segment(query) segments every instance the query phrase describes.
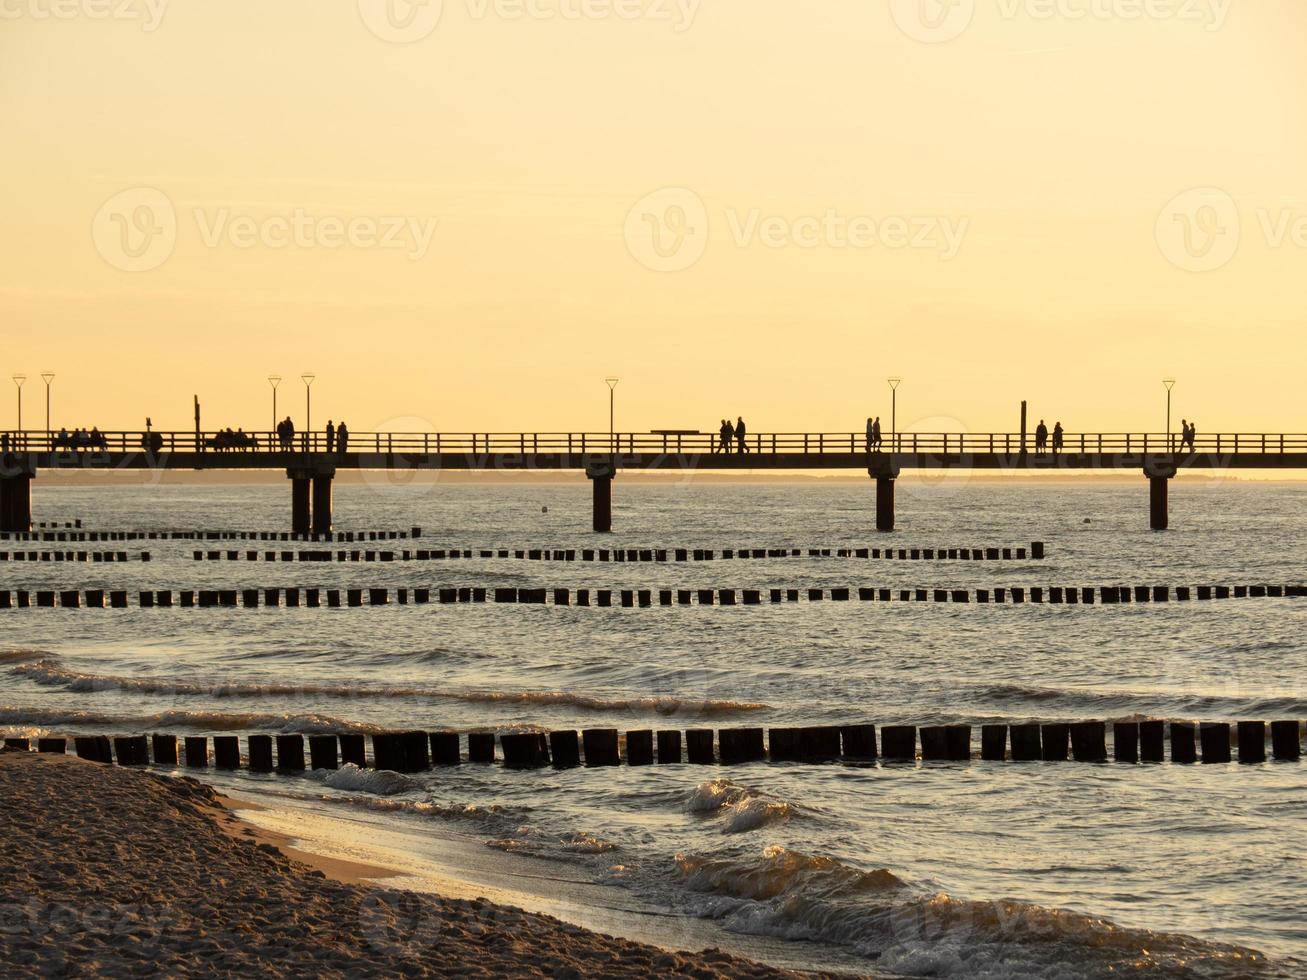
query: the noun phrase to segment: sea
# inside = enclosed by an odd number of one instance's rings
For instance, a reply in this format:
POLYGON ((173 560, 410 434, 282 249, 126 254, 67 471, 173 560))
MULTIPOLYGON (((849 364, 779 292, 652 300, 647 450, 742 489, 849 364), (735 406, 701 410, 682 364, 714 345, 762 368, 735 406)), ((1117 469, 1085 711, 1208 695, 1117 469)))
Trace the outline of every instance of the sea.
MULTIPOLYGON (((403 872, 384 887, 475 894, 541 909, 577 923, 678 947, 712 945, 790 966, 892 977, 1307 977, 1307 767, 1301 762, 1202 765, 980 762, 978 725, 1003 722, 1154 719, 1204 721, 1307 719, 1307 599, 1260 598, 1116 605, 835 602, 633 608, 434 604, 352 608, 137 608, 0 610, 0 727, 6 735, 287 733, 721 728, 855 724, 972 724, 975 759, 950 763, 676 765, 519 771, 469 764, 410 775, 347 768, 288 776, 188 771, 251 805, 249 817, 316 849, 403 872)), ((302 545, 160 540, 62 545, 68 550, 128 550, 128 563, 0 562, 0 588, 154 589, 505 586, 587 589, 956 588, 1298 584, 1307 581, 1307 484, 1248 481, 1175 481, 1168 532, 1149 531, 1146 482, 989 482, 956 475, 898 485, 897 531, 876 534, 872 485, 853 482, 725 483, 614 481, 614 533, 590 532, 590 488, 584 480, 484 485, 377 475, 335 488, 335 527, 347 531, 422 528, 422 539, 348 546, 381 549, 802 549, 803 557, 676 563, 531 562, 511 558, 308 564, 243 560, 244 552, 302 545), (892 561, 834 557, 839 548, 1026 548, 1044 541, 1043 561, 892 561), (195 548, 239 549, 242 561, 194 561, 195 548)), ((288 486, 48 486, 35 482, 35 521, 81 521, 85 530, 288 530, 288 486)), ((2 541, 0 551, 55 549, 2 541)))

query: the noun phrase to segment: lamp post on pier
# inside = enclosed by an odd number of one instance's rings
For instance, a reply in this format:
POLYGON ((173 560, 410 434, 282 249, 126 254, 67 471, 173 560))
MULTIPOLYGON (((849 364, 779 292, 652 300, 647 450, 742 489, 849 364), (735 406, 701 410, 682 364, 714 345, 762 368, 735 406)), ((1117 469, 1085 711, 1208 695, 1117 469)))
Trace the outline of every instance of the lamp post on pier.
POLYGON ((1176 382, 1176 378, 1164 378, 1162 382, 1166 388, 1167 395, 1166 398, 1167 405, 1166 412, 1166 444, 1168 452, 1174 451, 1171 429, 1171 391, 1176 382))
POLYGON ((51 420, 51 396, 50 389, 51 383, 55 376, 55 372, 47 370, 41 373, 41 377, 45 384, 45 425, 47 440, 47 448, 53 449, 52 441, 51 420))
POLYGON ((615 437, 615 388, 619 382, 618 377, 607 377, 604 382, 609 386, 610 394, 610 456, 614 465, 617 449, 615 437))
POLYGON ((272 388, 272 427, 270 431, 276 431, 278 422, 277 401, 277 389, 282 379, 280 375, 269 375, 268 380, 272 388))
POLYGON ((311 433, 311 384, 315 379, 316 375, 312 373, 305 373, 300 376, 306 387, 306 412, 305 435, 305 446, 306 452, 310 448, 312 436, 311 433))
POLYGON ((901 379, 897 377, 892 377, 886 380, 891 388, 892 394, 891 426, 892 438, 891 442, 893 453, 898 451, 896 415, 896 395, 897 389, 901 382, 901 379))
POLYGON ((23 429, 22 414, 22 388, 27 376, 21 374, 16 374, 11 377, 17 387, 17 422, 18 442, 22 442, 23 429))

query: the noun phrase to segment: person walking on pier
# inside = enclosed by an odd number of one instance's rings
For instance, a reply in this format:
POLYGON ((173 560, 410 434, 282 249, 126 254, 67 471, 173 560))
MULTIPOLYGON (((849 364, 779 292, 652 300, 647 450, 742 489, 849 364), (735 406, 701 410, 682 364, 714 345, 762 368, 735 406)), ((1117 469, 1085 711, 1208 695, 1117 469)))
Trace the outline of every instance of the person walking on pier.
POLYGON ((1036 430, 1036 455, 1041 456, 1045 455, 1048 439, 1048 429, 1043 419, 1041 419, 1036 430))
POLYGON ((737 420, 734 430, 738 449, 737 451, 742 454, 749 452, 745 443, 746 431, 746 427, 741 415, 737 420))
POLYGON ((866 423, 866 450, 868 453, 872 452, 874 445, 874 426, 872 417, 868 417, 866 423))
POLYGON ((722 452, 729 455, 731 452, 732 442, 734 435, 733 425, 727 420, 723 419, 720 429, 720 448, 722 452))
POLYGON ((338 456, 343 457, 347 452, 349 433, 345 422, 343 420, 336 429, 336 434, 337 452, 338 456))
POLYGON ((883 444, 880 418, 877 415, 872 424, 872 445, 874 449, 879 450, 883 444))
POLYGON ((326 452, 330 455, 334 450, 334 444, 336 433, 336 429, 332 420, 329 419, 326 427, 325 434, 326 452))
POLYGON ((1064 431, 1060 421, 1056 421, 1053 431, 1052 451, 1055 456, 1059 454, 1063 448, 1064 436, 1064 431))
POLYGON ((1189 452, 1193 452, 1196 433, 1196 423, 1190 423, 1185 427, 1182 439, 1182 447, 1187 448, 1189 452))

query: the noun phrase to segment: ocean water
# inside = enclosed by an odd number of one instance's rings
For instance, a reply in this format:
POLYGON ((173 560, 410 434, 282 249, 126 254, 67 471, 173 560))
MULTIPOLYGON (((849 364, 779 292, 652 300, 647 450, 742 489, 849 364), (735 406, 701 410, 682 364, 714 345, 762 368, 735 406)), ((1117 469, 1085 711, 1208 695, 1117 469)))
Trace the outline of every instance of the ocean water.
MULTIPOLYGON (((325 813, 457 833, 498 854, 551 861, 568 875, 738 937, 791 943, 796 962, 831 949, 877 975, 977 977, 1307 977, 1307 770, 1302 763, 1125 766, 972 762, 968 764, 682 766, 522 772, 468 765, 414 776, 347 770, 290 777, 210 775, 231 791, 325 813)), ((1222 720, 1307 718, 1307 600, 1246 600, 1113 606, 804 603, 754 607, 625 609, 438 605, 351 609, 6 610, 0 613, 0 726, 7 734, 297 732, 588 727, 649 728, 1137 719, 1222 720)), ((153 553, 150 564, 0 563, 0 588, 160 588, 504 585, 589 588, 953 587, 1303 583, 1307 485, 1179 482, 1171 488, 1172 531, 1148 532, 1146 483, 1002 485, 956 478, 899 486, 897 533, 877 536, 869 485, 614 485, 614 535, 590 535, 588 484, 474 486, 433 481, 398 485, 380 477, 336 489, 337 527, 356 530, 424 527, 423 548, 746 547, 1016 547, 1046 541, 1046 560, 981 563, 794 558, 671 565, 472 560, 378 564, 193 562, 191 541, 70 545, 153 553)), ((286 486, 51 488, 36 483, 36 520, 82 520, 86 529, 284 529, 289 519, 286 486)))

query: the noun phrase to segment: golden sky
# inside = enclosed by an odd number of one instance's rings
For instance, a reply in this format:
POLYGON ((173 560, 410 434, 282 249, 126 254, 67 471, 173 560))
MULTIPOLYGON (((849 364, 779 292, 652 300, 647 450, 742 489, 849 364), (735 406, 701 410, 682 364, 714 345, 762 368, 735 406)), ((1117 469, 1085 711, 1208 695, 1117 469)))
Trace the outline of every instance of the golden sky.
MULTIPOLYGON (((1177 377, 1174 416, 1196 418, 1202 431, 1307 431, 1302 395, 1307 301, 1307 7, 1298 0, 789 0, 116 0, 0 0, 0 306, 2 374, 26 373, 25 424, 44 426, 42 370, 55 370, 53 426, 189 428, 194 392, 209 426, 267 427, 272 413, 268 374, 283 374, 279 408, 303 422, 302 372, 314 371, 314 422, 345 418, 353 430, 606 431, 608 374, 618 375, 618 428, 712 427, 742 413, 753 431, 858 431, 869 414, 890 415, 886 376, 900 375, 899 427, 930 431, 1012 431, 1020 399, 1070 432, 1161 429, 1165 374, 1177 377)), ((0 395, 0 425, 13 426, 14 388, 0 395)))

